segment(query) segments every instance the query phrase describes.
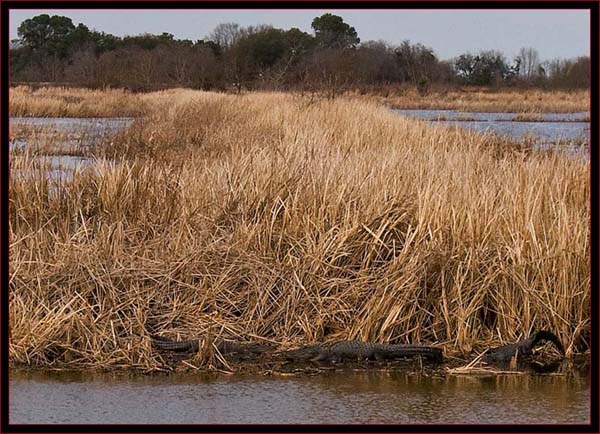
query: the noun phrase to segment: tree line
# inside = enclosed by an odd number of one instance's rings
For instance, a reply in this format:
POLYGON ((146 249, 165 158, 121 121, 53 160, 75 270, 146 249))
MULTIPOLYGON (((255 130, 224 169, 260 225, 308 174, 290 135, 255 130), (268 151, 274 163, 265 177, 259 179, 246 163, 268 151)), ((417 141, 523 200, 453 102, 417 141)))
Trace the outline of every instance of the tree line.
POLYGON ((140 35, 120 37, 90 29, 83 24, 75 25, 69 17, 42 14, 22 22, 18 29, 18 39, 11 42, 10 56, 10 82, 43 82, 78 85, 95 88, 122 87, 137 91, 171 87, 187 87, 209 90, 231 90, 254 89, 324 91, 333 96, 343 90, 405 83, 415 85, 420 93, 427 93, 431 85, 536 86, 554 88, 584 88, 589 86, 589 57, 541 62, 536 49, 523 47, 516 58, 510 61, 498 50, 463 54, 453 59, 441 61, 431 48, 405 41, 396 46, 382 41, 361 42, 356 30, 337 15, 325 14, 312 20, 312 34, 296 28, 285 30, 266 25, 243 27, 235 23, 220 23, 204 40, 177 39, 170 33, 140 35))

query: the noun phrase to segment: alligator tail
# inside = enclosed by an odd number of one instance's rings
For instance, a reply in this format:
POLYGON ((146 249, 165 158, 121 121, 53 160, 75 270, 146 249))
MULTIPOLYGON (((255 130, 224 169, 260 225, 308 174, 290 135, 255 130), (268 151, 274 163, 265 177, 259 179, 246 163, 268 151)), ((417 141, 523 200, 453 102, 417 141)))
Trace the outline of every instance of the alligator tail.
POLYGON ((324 348, 320 345, 307 345, 296 349, 279 351, 280 352, 275 353, 275 356, 289 360, 302 361, 310 360, 315 358, 319 356, 319 352, 324 348))
POLYGON ((216 344, 218 350, 223 354, 232 353, 262 354, 273 350, 272 346, 261 344, 250 342, 243 342, 229 341, 223 340, 216 344))
POLYGON ((441 349, 432 347, 424 347, 416 350, 416 354, 420 355, 428 359, 439 363, 443 362, 443 353, 441 349))
POLYGON ((152 335, 151 337, 153 345, 158 349, 163 350, 173 351, 180 352, 196 352, 199 350, 200 344, 199 340, 176 341, 166 338, 160 336, 152 335))
MULTIPOLYGON (((261 354, 269 351, 273 348, 269 346, 250 342, 240 342, 221 340, 213 342, 219 352, 223 354, 237 353, 256 354, 261 354)), ((162 337, 153 335, 151 336, 153 345, 160 350, 180 352, 198 352, 200 347, 200 340, 196 339, 195 340, 177 341, 162 337)))
POLYGON ((443 353, 441 349, 433 347, 421 346, 404 345, 400 345, 392 352, 396 352, 402 357, 421 356, 433 361, 439 362, 443 362, 443 353))

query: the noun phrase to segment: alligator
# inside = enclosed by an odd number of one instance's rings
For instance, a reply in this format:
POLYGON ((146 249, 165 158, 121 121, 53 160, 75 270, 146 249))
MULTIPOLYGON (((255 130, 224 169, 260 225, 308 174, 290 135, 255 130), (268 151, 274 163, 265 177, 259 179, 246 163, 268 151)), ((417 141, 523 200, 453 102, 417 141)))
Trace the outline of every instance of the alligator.
MULTIPOLYGON (((431 347, 411 345, 387 344, 371 343, 351 340, 349 341, 341 341, 331 344, 323 344, 304 346, 297 349, 278 352, 276 356, 284 359, 296 361, 327 361, 337 363, 345 361, 374 360, 378 361, 416 356, 420 356, 439 363, 444 359, 441 349, 431 347)), ((218 340, 213 343, 221 354, 242 353, 258 355, 272 351, 272 347, 255 343, 218 340)), ((182 341, 174 341, 170 339, 158 336, 151 336, 154 346, 160 350, 180 352, 198 352, 202 341, 198 339, 182 341)))
POLYGON ((515 355, 518 358, 526 358, 532 355, 535 347, 542 341, 548 341, 552 342, 563 356, 565 355, 564 347, 556 335, 548 331, 539 331, 534 333, 528 338, 519 342, 505 345, 491 349, 484 355, 483 360, 488 363, 501 362, 509 362, 515 355))
MULTIPOLYGON (((346 361, 375 360, 379 361, 420 356, 432 362, 439 363, 443 362, 443 354, 441 349, 428 346, 397 344, 385 344, 365 342, 354 340, 346 340, 328 344, 307 345, 296 349, 280 351, 275 353, 272 346, 248 342, 242 342, 220 339, 213 342, 218 351, 223 355, 237 353, 257 357, 267 353, 273 353, 276 357, 298 362, 325 362, 340 363, 346 361)), ((541 341, 551 341, 564 356, 565 352, 563 346, 558 338, 552 333, 548 331, 538 331, 523 341, 494 348, 490 350, 484 355, 483 360, 488 363, 508 362, 516 355, 521 358, 526 358, 533 354, 533 350, 541 341)), ((182 341, 176 341, 158 336, 151 336, 154 346, 159 350, 179 352, 198 352, 201 346, 202 340, 198 339, 182 341)))
MULTIPOLYGON (((238 353, 253 354, 258 355, 272 350, 271 346, 248 342, 243 342, 219 339, 213 342, 218 351, 223 355, 227 354, 238 353)), ((181 341, 176 341, 160 336, 152 335, 151 338, 155 347, 160 350, 191 353, 199 351, 202 341, 201 339, 197 339, 181 341)))
POLYGON ((304 346, 294 350, 283 351, 278 354, 289 360, 298 361, 323 361, 337 363, 346 361, 375 360, 379 361, 417 356, 421 356, 434 362, 441 363, 443 360, 443 355, 441 349, 432 347, 413 345, 370 343, 354 340, 337 341, 332 344, 325 344, 304 346))

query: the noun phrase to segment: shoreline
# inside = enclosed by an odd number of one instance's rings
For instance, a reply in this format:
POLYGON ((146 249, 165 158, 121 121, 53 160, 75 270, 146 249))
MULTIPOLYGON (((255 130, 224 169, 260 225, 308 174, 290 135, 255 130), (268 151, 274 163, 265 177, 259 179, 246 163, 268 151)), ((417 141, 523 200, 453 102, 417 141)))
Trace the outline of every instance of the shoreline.
POLYGON ((325 375, 329 372, 355 371, 360 372, 392 372, 421 374, 427 376, 478 376, 525 375, 557 375, 566 376, 573 372, 589 372, 591 359, 589 353, 574 354, 571 358, 546 360, 538 359, 520 362, 516 367, 483 364, 469 365, 473 360, 457 358, 437 364, 422 363, 417 359, 409 359, 390 362, 346 362, 341 364, 321 363, 294 363, 278 364, 272 361, 248 362, 231 366, 233 371, 223 367, 212 369, 196 366, 191 362, 169 364, 154 370, 121 367, 105 368, 81 366, 30 366, 18 363, 9 364, 9 371, 24 373, 33 373, 54 372, 88 375, 101 374, 114 374, 119 376, 140 375, 144 376, 181 375, 198 375, 216 378, 220 375, 255 376, 325 375))

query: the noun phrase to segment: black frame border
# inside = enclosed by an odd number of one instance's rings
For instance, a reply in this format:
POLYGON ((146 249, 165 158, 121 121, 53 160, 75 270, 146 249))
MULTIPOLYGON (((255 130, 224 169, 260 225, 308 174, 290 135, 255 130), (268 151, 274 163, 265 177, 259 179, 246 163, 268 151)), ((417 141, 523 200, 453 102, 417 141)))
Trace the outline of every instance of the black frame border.
POLYGON ((531 432, 542 433, 584 432, 595 433, 600 431, 598 412, 598 275, 596 269, 598 264, 598 228, 597 224, 598 176, 598 96, 599 36, 598 25, 600 6, 599 1, 537 0, 509 0, 503 1, 459 0, 391 1, 379 0, 368 1, 362 0, 291 1, 239 0, 226 1, 166 0, 86 0, 0 0, 0 67, 0 113, 0 131, 2 143, 0 150, 0 249, 0 374, 1 384, 0 407, 0 432, 28 433, 33 432, 199 432, 383 432, 462 432, 466 433, 483 432, 531 432), (592 214, 590 231, 591 241, 591 370, 590 374, 591 390, 590 401, 591 423, 586 425, 544 425, 540 424, 522 425, 511 424, 501 425, 445 425, 441 424, 421 425, 282 425, 107 425, 78 424, 68 425, 11 425, 8 420, 9 412, 8 398, 9 372, 8 342, 9 336, 8 308, 9 298, 9 203, 8 103, 9 83, 8 61, 9 49, 9 11, 28 9, 126 9, 150 10, 175 9, 403 9, 530 9, 586 9, 590 11, 590 56, 591 60, 590 151, 591 210, 592 214))

